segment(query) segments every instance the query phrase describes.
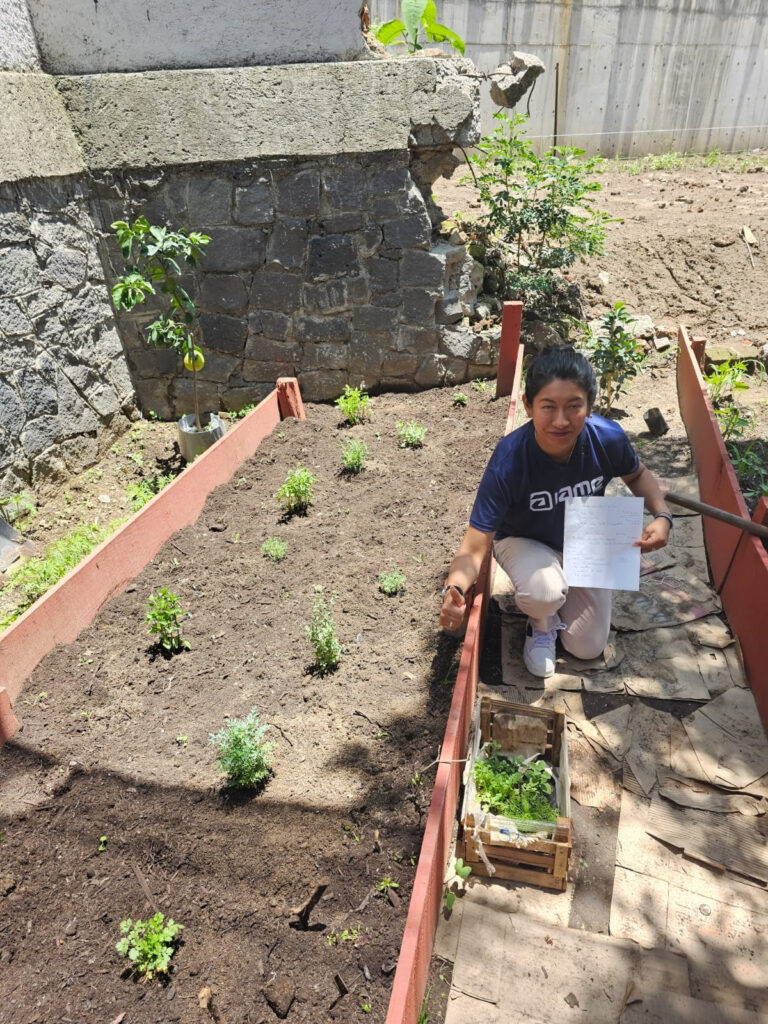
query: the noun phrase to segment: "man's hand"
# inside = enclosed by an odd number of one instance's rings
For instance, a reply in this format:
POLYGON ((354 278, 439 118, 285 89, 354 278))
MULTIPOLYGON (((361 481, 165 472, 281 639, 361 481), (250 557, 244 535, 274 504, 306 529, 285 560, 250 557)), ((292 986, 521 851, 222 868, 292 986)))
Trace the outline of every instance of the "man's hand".
POLYGON ((441 609, 439 622, 441 626, 445 629, 452 631, 458 630, 462 625, 466 612, 466 601, 453 586, 446 592, 441 609))
POLYGON ((658 550, 667 545, 671 529, 671 525, 667 519, 663 517, 659 517, 653 519, 646 527, 640 541, 636 542, 634 546, 640 546, 642 553, 658 550))

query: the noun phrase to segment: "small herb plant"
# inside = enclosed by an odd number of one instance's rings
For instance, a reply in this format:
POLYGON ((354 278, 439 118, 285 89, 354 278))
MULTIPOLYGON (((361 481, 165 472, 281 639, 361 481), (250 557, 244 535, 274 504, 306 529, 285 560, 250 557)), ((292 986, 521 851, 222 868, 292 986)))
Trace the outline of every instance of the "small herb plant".
POLYGON ((309 470, 297 464, 294 469, 289 472, 284 483, 275 494, 276 501, 284 508, 287 515, 304 514, 312 501, 316 479, 309 470))
POLYGON ((120 923, 120 931, 123 936, 116 945, 117 951, 132 962, 137 972, 147 980, 151 980, 154 974, 168 972, 176 938, 184 926, 176 923, 170 917, 165 923, 164 914, 158 912, 147 921, 126 919, 120 923))
POLYGON ((345 441, 341 441, 341 463, 343 471, 352 474, 358 474, 363 470, 365 461, 368 454, 368 446, 364 441, 356 439, 350 439, 345 441))
POLYGON ((9 525, 13 525, 22 533, 31 526, 36 514, 36 509, 34 496, 23 490, 18 494, 0 499, 0 517, 9 525))
POLYGON ((314 649, 315 657, 315 663, 322 672, 329 672, 337 668, 341 660, 342 648, 336 633, 336 627, 333 617, 333 609, 337 595, 333 593, 327 603, 320 587, 315 587, 315 595, 313 601, 311 623, 305 628, 307 638, 314 649))
POLYGON ((355 943, 359 937, 360 927, 354 927, 349 929, 345 928, 339 933, 332 929, 327 938, 327 946, 333 947, 346 942, 355 943))
POLYGON ((749 386, 743 378, 748 374, 748 366, 742 361, 727 360, 712 367, 709 373, 705 375, 705 380, 712 405, 724 440, 741 437, 752 422, 751 414, 737 405, 734 400, 734 392, 748 390, 749 386))
POLYGON ((394 596, 404 589, 406 582, 406 576, 401 573, 394 565, 388 572, 383 572, 379 574, 378 581, 379 590, 389 596, 394 596))
POLYGON ((173 473, 168 475, 157 475, 149 479, 130 482, 126 487, 126 494, 130 498, 134 512, 140 509, 174 479, 173 473))
POLYGON ((376 888, 379 893, 386 896, 389 890, 396 890, 399 888, 399 884, 388 876, 387 876, 376 883, 376 888))
POLYGON ((444 897, 444 904, 446 911, 450 912, 455 902, 459 889, 463 887, 470 874, 472 869, 470 865, 465 865, 462 858, 455 858, 452 872, 446 883, 446 889, 444 897))
POLYGON ((486 393, 489 386, 489 382, 485 380, 479 379, 475 379, 471 381, 470 388, 474 391, 480 393, 486 393))
POLYGON ((415 449, 423 446, 427 433, 427 429, 414 420, 406 422, 398 422, 397 427, 397 431, 400 448, 411 448, 415 449))
POLYGON ((281 561, 285 557, 288 547, 288 543, 277 537, 268 537, 261 546, 261 550, 265 557, 272 561, 277 562, 281 561))
POLYGON ((337 398, 335 405, 344 415, 347 422, 352 425, 358 424, 369 416, 370 398, 363 388, 353 388, 346 384, 342 395, 337 398))
POLYGON ((183 359, 185 368, 192 372, 194 405, 197 431, 202 430, 197 399, 197 374, 204 366, 204 356, 197 343, 196 308, 188 293, 180 284, 183 262, 187 271, 199 265, 211 238, 201 233, 183 230, 175 231, 152 225, 142 215, 131 224, 125 221, 116 221, 110 225, 115 232, 126 265, 125 271, 112 288, 112 300, 116 309, 130 311, 158 292, 165 298, 167 305, 157 318, 145 328, 148 342, 154 347, 173 348, 183 359))
POLYGON ((101 853, 106 852, 108 839, 108 835, 101 835, 99 838, 97 853, 101 853))
POLYGON ((431 43, 448 42, 451 47, 463 55, 465 51, 465 41, 454 31, 438 23, 435 0, 400 0, 401 18, 388 21, 375 30, 376 39, 385 46, 402 44, 406 45, 410 54, 423 48, 420 42, 420 30, 423 30, 426 40, 431 43))
POLYGON ((253 789, 262 785, 270 774, 272 744, 263 739, 270 726, 261 723, 255 707, 244 719, 231 721, 218 732, 210 735, 208 743, 218 748, 217 765, 227 776, 227 785, 234 789, 253 789))
POLYGON ((627 328, 634 322, 623 302, 617 302, 614 307, 600 318, 600 327, 595 331, 590 331, 586 341, 586 347, 597 377, 600 407, 605 416, 610 415, 614 403, 624 390, 625 382, 630 378, 636 376, 645 358, 634 337, 627 328))
POLYGON ((456 407, 465 407, 468 402, 468 397, 463 391, 459 391, 454 394, 453 399, 453 405, 456 407))
POLYGON ((148 632, 158 636, 158 642, 164 650, 172 654, 191 647, 189 643, 182 635, 181 619, 184 614, 179 604, 178 597, 165 587, 161 587, 156 594, 150 594, 148 599, 145 620, 149 626, 148 632))
POLYGON ((475 762, 474 777, 478 799, 484 811, 522 821, 555 822, 558 815, 557 809, 552 807, 550 800, 552 789, 552 771, 543 760, 530 761, 520 756, 507 756, 500 754, 499 744, 490 743, 486 748, 488 756, 475 762))

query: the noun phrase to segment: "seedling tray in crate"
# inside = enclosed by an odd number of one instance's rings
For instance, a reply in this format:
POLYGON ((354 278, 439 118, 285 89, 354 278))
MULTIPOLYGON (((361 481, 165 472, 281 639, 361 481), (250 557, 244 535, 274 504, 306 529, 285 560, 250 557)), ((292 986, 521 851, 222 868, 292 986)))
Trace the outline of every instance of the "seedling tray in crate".
POLYGON ((560 712, 483 696, 478 703, 464 778, 464 791, 457 852, 477 875, 530 883, 561 891, 566 889, 568 868, 572 847, 572 823, 570 815, 570 784, 568 766, 566 717, 560 712), (553 770, 555 778, 555 801, 560 815, 555 822, 530 822, 491 814, 482 809, 475 790, 474 767, 484 745, 490 741, 500 744, 502 754, 528 757, 540 752, 553 770))

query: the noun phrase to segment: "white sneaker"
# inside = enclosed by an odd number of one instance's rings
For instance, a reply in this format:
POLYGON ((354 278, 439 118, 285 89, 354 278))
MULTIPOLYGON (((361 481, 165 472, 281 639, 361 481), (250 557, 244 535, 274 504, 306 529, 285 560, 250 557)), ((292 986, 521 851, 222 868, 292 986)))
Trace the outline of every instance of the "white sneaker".
POLYGON ((523 658, 525 666, 532 675, 544 678, 551 676, 555 673, 556 655, 556 635, 559 630, 565 628, 565 624, 559 621, 547 631, 538 630, 529 618, 526 630, 526 635, 523 652, 523 658))

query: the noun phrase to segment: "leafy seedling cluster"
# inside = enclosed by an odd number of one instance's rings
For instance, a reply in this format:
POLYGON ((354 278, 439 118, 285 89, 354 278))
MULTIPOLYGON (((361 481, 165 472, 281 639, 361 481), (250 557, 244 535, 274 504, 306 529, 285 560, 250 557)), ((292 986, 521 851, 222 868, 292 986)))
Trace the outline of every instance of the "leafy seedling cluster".
POLYGON ((261 550, 265 557, 272 561, 277 562, 281 561, 286 555, 288 548, 288 543, 277 537, 268 537, 261 546, 261 550))
POLYGON ((444 896, 444 904, 446 911, 450 912, 455 902, 459 889, 463 887, 472 870, 471 865, 465 865, 462 858, 455 858, 452 872, 446 883, 446 890, 444 896))
POLYGON ((364 441, 356 439, 350 439, 345 441, 341 441, 341 463, 343 471, 354 475, 359 474, 363 469, 368 453, 368 446, 364 441))
POLYGON ((468 402, 468 397, 463 391, 459 391, 454 394, 453 399, 453 405, 456 407, 465 407, 468 402))
POLYGON ((614 307, 600 318, 600 327, 596 330, 589 330, 585 345, 597 378, 600 408, 604 415, 609 416, 615 402, 624 391, 627 380, 637 375, 646 358, 630 330, 633 319, 622 302, 617 302, 614 307))
POLYGON ((389 571, 380 573, 378 579, 379 590, 389 596, 394 596, 404 589, 406 582, 406 576, 399 571, 394 565, 389 571))
POLYGON ((309 470, 297 464, 293 470, 289 471, 284 484, 279 488, 275 495, 276 500, 283 508, 287 515, 304 514, 312 501, 314 494, 314 485, 316 480, 309 470))
POLYGON ((478 800, 483 810, 490 813, 524 821, 556 822, 558 814, 557 808, 552 806, 550 799, 553 789, 551 768, 542 760, 529 760, 519 756, 508 756, 501 754, 499 744, 486 745, 488 756, 477 760, 474 767, 474 778, 478 800))
POLYGON ((337 595, 333 593, 327 603, 320 587, 315 587, 315 594, 312 606, 312 617, 309 625, 305 627, 307 638, 312 646, 315 654, 315 663, 321 672, 329 672, 337 668, 341 660, 342 648, 336 632, 336 627, 333 615, 333 609, 337 595))
POLYGON ((264 737, 269 728, 268 724, 262 724, 254 707, 245 719, 231 721, 216 733, 210 735, 208 743, 218 749, 217 764, 226 775, 227 785, 234 789, 253 789, 262 785, 268 777, 271 769, 271 756, 272 744, 264 741, 264 737))
POLYGON ((721 363, 713 366, 705 376, 707 388, 720 429, 724 440, 741 437, 752 422, 752 414, 739 406, 734 400, 734 392, 750 389, 744 378, 748 373, 748 366, 742 361, 725 360, 721 363))
POLYGON ((360 423, 370 415, 370 398, 363 388, 353 388, 346 384, 342 395, 337 398, 335 405, 343 414, 347 422, 352 425, 360 423))
POLYGON ((434 0, 400 0, 401 18, 391 20, 375 28, 375 38, 385 46, 402 44, 406 46, 409 54, 422 50, 421 31, 428 43, 448 42, 454 50, 464 56, 465 42, 456 32, 437 22, 437 9, 434 0))
POLYGON ((125 489, 127 495, 131 501, 132 511, 138 511, 174 479, 173 474, 164 475, 159 474, 151 478, 128 483, 125 489))
POLYGON ((414 420, 410 420, 409 422, 397 422, 397 433, 400 447, 416 449, 422 447, 426 438, 427 429, 414 420))
POLYGON ((158 912, 147 921, 126 919, 120 923, 120 931, 123 936, 116 945, 117 952, 131 960, 137 973, 149 980, 157 973, 167 974, 174 949, 175 941, 178 934, 185 926, 175 923, 170 917, 166 923, 162 912, 158 912))
POLYGON ((165 587, 161 587, 156 594, 150 594, 147 603, 145 619, 149 627, 148 632, 158 637, 158 642, 164 650, 171 654, 190 648, 189 642, 182 636, 181 619, 186 613, 181 610, 178 597, 165 587))

